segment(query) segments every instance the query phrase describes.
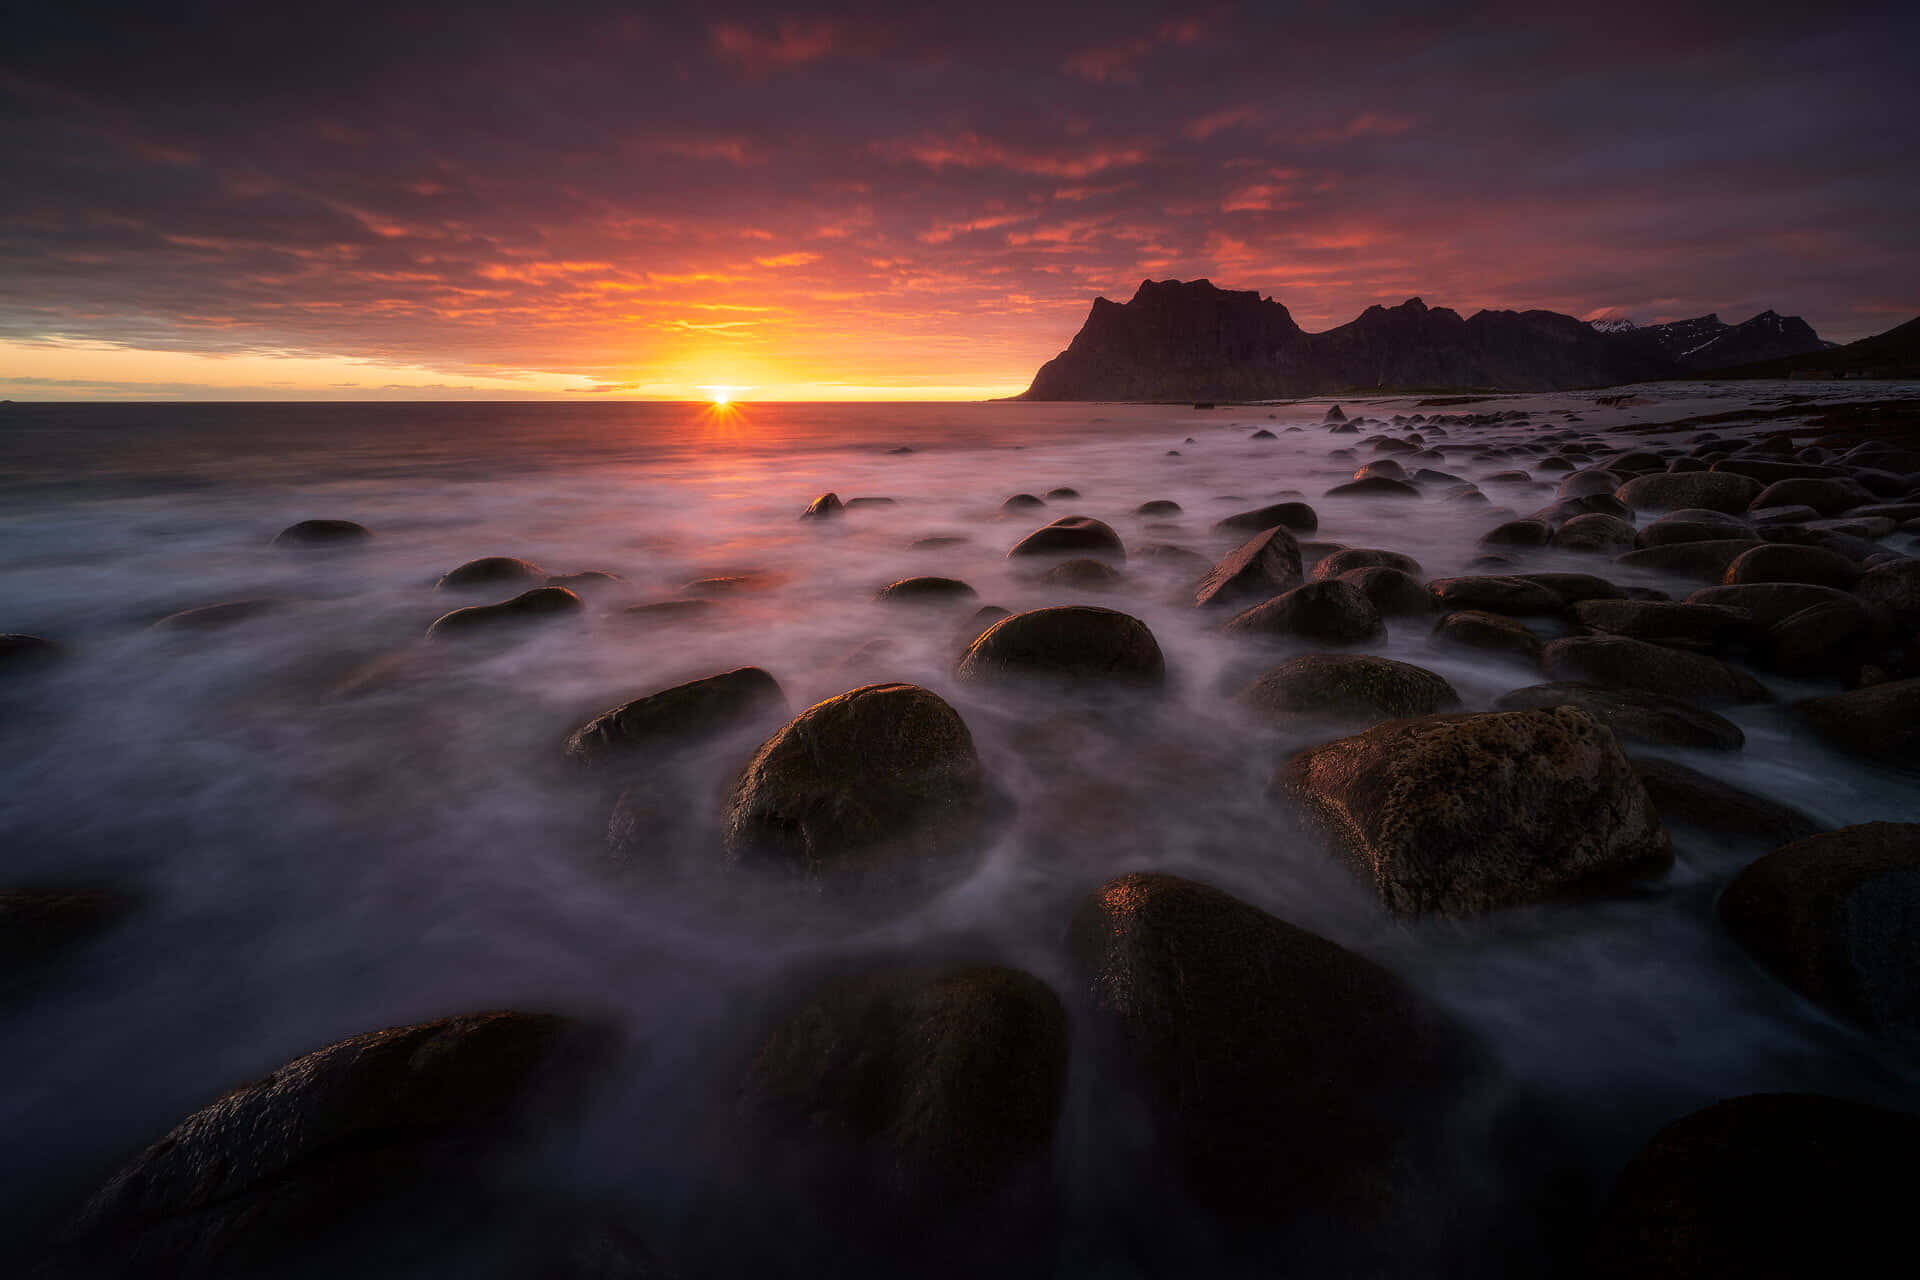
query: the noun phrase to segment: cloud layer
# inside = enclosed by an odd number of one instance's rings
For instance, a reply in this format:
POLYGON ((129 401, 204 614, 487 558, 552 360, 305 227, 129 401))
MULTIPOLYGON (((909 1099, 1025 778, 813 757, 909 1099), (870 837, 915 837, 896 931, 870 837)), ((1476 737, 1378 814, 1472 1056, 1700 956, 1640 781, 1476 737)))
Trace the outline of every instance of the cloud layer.
POLYGON ((1416 293, 1459 309, 1538 306, 1651 320, 1716 311, 1736 321, 1768 306, 1805 315, 1826 337, 1857 338, 1919 312, 1920 90, 1908 64, 1920 19, 1887 5, 1768 17, 1758 6, 1588 6, 1574 15, 1535 5, 1158 5, 867 7, 625 6, 560 2, 527 9, 476 5, 454 12, 245 4, 13 6, 0 82, 0 339, 114 344, 155 351, 337 357, 430 371, 452 383, 674 395, 710 383, 832 394, 833 386, 1014 390, 1071 336, 1093 294, 1128 295, 1140 277, 1200 277, 1272 293, 1313 329, 1416 293))

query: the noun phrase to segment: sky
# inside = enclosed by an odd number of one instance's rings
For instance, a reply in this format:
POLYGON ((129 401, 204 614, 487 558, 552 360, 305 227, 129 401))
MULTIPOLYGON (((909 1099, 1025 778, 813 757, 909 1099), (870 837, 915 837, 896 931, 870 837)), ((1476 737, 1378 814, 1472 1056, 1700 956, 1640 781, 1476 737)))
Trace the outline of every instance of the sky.
POLYGON ((1535 307, 1648 322, 1716 312, 1734 322, 1771 307, 1846 342, 1920 314, 1920 5, 1317 3, 824 5, 546 3, 454 6, 0 0, 0 399, 705 398, 721 387, 742 399, 970 399, 1017 393, 1072 337, 1096 294, 1125 300, 1143 278, 1202 278, 1275 297, 1316 332, 1414 295, 1459 310, 1535 307))

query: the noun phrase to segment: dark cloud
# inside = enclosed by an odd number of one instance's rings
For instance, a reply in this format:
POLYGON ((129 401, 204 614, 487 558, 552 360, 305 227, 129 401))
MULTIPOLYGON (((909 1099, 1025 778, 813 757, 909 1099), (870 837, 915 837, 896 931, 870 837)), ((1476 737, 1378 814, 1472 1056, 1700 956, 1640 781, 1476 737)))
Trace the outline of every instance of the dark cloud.
POLYGON ((299 351, 422 364, 460 374, 524 369, 573 373, 618 391, 695 357, 951 384, 1017 381, 1066 341, 1094 292, 1126 294, 1141 276, 1201 276, 1274 293, 1312 328, 1414 293, 1463 309, 1505 304, 1662 317, 1790 309, 1838 339, 1880 330, 1920 310, 1920 250, 1913 235, 1920 94, 1909 64, 1920 22, 1908 8, 1844 5, 1774 17, 1751 5, 1473 5, 952 5, 909 18, 903 6, 601 5, 411 7, 12 3, 0 78, 0 336, 79 338, 194 351, 299 351))

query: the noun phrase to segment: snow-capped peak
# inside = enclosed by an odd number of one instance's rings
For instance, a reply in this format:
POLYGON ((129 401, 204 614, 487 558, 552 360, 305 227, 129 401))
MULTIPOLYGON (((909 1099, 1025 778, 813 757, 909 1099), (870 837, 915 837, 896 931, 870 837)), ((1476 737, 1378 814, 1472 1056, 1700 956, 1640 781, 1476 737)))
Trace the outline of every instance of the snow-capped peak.
POLYGON ((1589 321, 1590 326, 1598 332, 1610 334, 1628 332, 1638 328, 1634 321, 1625 317, 1603 317, 1589 321))

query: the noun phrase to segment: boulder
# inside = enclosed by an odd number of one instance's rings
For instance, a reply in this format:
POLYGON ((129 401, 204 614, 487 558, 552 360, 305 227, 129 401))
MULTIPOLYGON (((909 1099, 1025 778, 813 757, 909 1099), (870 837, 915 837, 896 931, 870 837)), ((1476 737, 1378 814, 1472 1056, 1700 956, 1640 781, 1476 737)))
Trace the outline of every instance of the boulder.
POLYGON ((270 597, 230 601, 183 610, 158 619, 150 627, 156 631, 206 631, 220 629, 278 612, 286 607, 287 601, 270 597))
POLYGON ((1612 689, 1572 681, 1534 685, 1512 690, 1498 697, 1493 705, 1500 710, 1526 710, 1568 705, 1580 708, 1624 740, 1687 748, 1738 750, 1745 744, 1744 731, 1724 717, 1681 699, 1627 689, 1612 689))
POLYGON ((600 570, 585 570, 561 575, 549 575, 544 585, 565 588, 578 593, 585 591, 589 592, 618 585, 624 581, 619 575, 600 570))
POLYGON ((1220 560, 1196 586, 1194 600, 1197 607, 1218 607, 1268 599, 1298 586, 1303 581, 1300 546, 1284 527, 1274 526, 1256 534, 1220 560))
POLYGON ((1282 527, 1295 534, 1316 532, 1318 528, 1317 514, 1311 506, 1302 502, 1281 502, 1230 516, 1218 522, 1214 527, 1214 532, 1231 533, 1252 533, 1275 527, 1282 527))
POLYGON ((1009 550, 1008 557, 1045 556, 1090 556, 1125 561, 1126 555, 1123 544, 1112 528, 1098 520, 1083 516, 1065 516, 1030 534, 1009 550))
POLYGON ((1576 706, 1549 709, 1424 717, 1390 722, 1360 734, 1297 753, 1283 764, 1272 784, 1326 834, 1334 849, 1397 915, 1465 914, 1567 897, 1663 869, 1671 862, 1670 843, 1638 778, 1611 732, 1576 706))
POLYGON ((1080 492, 1074 488, 1062 486, 1050 489, 1046 492, 1045 497, 1048 501, 1057 500, 1072 500, 1080 498, 1080 492))
POLYGON ((977 851, 987 834, 989 811, 988 783, 967 725, 949 704, 925 689, 901 683, 867 685, 814 705, 782 727, 763 743, 731 788, 723 824, 729 862, 777 867, 810 880, 847 873, 908 871, 977 851))
POLYGON ((1542 520, 1520 519, 1505 522, 1490 530, 1479 539, 1478 546, 1541 547, 1547 545, 1553 536, 1553 528, 1542 520))
POLYGON ((1419 498, 1420 490, 1410 483, 1379 476, 1373 476, 1338 485, 1326 491, 1326 497, 1362 497, 1419 498))
POLYGON ((1336 579, 1308 583, 1239 613, 1225 623, 1222 630, 1230 634, 1253 636, 1294 636, 1325 644, 1357 644, 1374 642, 1385 636, 1384 622, 1368 597, 1352 584, 1336 579))
POLYGON ((1670 825, 1684 823, 1727 837, 1758 842, 1770 847, 1816 834, 1823 827, 1801 811, 1742 789, 1691 768, 1666 759, 1634 757, 1633 765, 1663 821, 1670 825))
POLYGON ((898 580, 880 589, 875 596, 875 601, 889 603, 932 604, 948 604, 976 599, 978 594, 969 584, 956 579, 934 576, 919 576, 898 580))
POLYGON ((1353 570, 1374 567, 1389 567, 1414 576, 1423 576, 1423 571, 1419 563, 1411 557, 1396 552, 1365 548, 1342 548, 1330 553, 1313 566, 1312 576, 1316 581, 1340 576, 1353 570))
POLYGON ((1401 463, 1391 458, 1386 458, 1367 463, 1354 471, 1352 479, 1366 479, 1377 475, 1396 480, 1409 480, 1408 473, 1401 463))
POLYGON ((1853 482, 1835 478, 1794 478, 1775 481, 1758 494, 1750 505, 1754 509, 1796 505, 1810 507, 1824 516, 1836 516, 1853 508, 1872 503, 1872 496, 1853 482))
POLYGON ((1821 547, 1786 544, 1767 544, 1744 551, 1730 562, 1722 577, 1724 585, 1745 585, 1757 583, 1790 582, 1846 589, 1862 575, 1860 569, 1844 556, 1821 547))
POLYGON ((290 525, 274 537, 271 546, 299 549, 349 546, 363 543, 372 537, 371 531, 356 522, 340 519, 308 519, 290 525))
POLYGON ((1622 636, 1658 644, 1708 651, 1723 649, 1750 639, 1757 631, 1751 615, 1744 610, 1720 605, 1663 601, 1616 600, 1591 600, 1572 604, 1567 611, 1570 620, 1585 631, 1622 636))
POLYGON ((1098 1026, 1118 1047, 1146 1092, 1159 1140, 1188 1190, 1201 1205, 1228 1218, 1270 1223, 1276 1213, 1327 1212, 1373 1221, 1403 1188, 1415 1122, 1429 1117, 1457 1088, 1470 1060, 1457 1033, 1405 984, 1373 962, 1211 887, 1164 874, 1134 873, 1100 886, 1076 910, 1069 934, 1070 954, 1096 1012, 1098 1026))
POLYGON ((476 590, 542 583, 548 576, 544 570, 527 561, 512 557, 492 556, 471 560, 444 574, 435 585, 437 590, 476 590))
POLYGON ((1069 1031, 1065 1008, 1050 987, 1024 971, 996 966, 944 968, 901 967, 827 981, 781 1020, 759 1048, 740 1094, 739 1110, 753 1131, 783 1147, 777 1163, 797 1148, 822 1149, 836 1194, 857 1178, 870 1199, 912 1215, 1000 1193, 1045 1164, 1057 1127, 1068 1065, 1069 1031))
POLYGON ((1636 510, 1670 510, 1682 508, 1702 508, 1736 514, 1746 511, 1763 488, 1757 480, 1730 473, 1711 471, 1684 473, 1658 473, 1639 476, 1624 483, 1615 491, 1614 496, 1636 510))
POLYGON ((624 761, 642 762, 725 735, 779 722, 790 714, 786 698, 776 679, 759 667, 743 667, 657 691, 607 710, 572 732, 565 742, 565 755, 583 766, 604 767, 624 761))
POLYGON ((37 670, 58 661, 65 653, 64 647, 54 641, 39 636, 16 633, 0 633, 0 678, 37 670))
POLYGON ((1920 766, 1920 678, 1910 678, 1871 686, 1839 694, 1808 699, 1793 704, 1793 709, 1832 748, 1912 768, 1920 766))
POLYGON ((1752 526, 1733 517, 1714 513, 1683 511, 1671 513, 1638 530, 1635 536, 1635 547, 1642 548, 1665 546, 1678 543, 1722 541, 1733 539, 1754 539, 1752 526))
POLYGON ((1347 570, 1337 575, 1337 580, 1350 583, 1363 593, 1383 617, 1406 616, 1424 616, 1432 612, 1433 602, 1424 583, 1412 573, 1388 566, 1375 566, 1347 570))
POLYGON ((1018 493, 1004 500, 1000 507, 1003 512, 1013 513, 1046 507, 1046 502, 1038 496, 1030 493, 1018 493))
POLYGON ((1428 589, 1436 608, 1447 611, 1465 609, 1521 616, 1557 614, 1563 607, 1565 601, 1561 594, 1551 588, 1517 576, 1481 575, 1440 579, 1429 582, 1428 589))
POLYGON ((1858 1102, 1810 1094, 1757 1094, 1723 1101, 1668 1125, 1628 1164, 1611 1190, 1586 1259, 1589 1275, 1667 1280, 1725 1277, 1856 1276, 1880 1273, 1910 1248, 1911 1177, 1902 1175, 1920 1138, 1920 1118, 1858 1102))
POLYGON ((1264 720, 1277 722, 1289 716, 1302 715, 1365 721, 1438 713, 1460 705, 1457 691, 1444 678, 1414 665, 1375 656, 1339 654, 1309 654, 1289 660, 1264 672, 1238 693, 1234 701, 1264 720))
POLYGON ((1601 494, 1611 495, 1628 479, 1624 474, 1601 469, 1587 469, 1569 473, 1556 486, 1556 497, 1563 499, 1577 498, 1601 494))
POLYGON ((1854 597, 1842 590, 1810 584, 1786 583, 1765 583, 1709 587, 1696 590, 1686 597, 1686 603, 1734 608, 1746 612, 1757 627, 1767 628, 1805 609, 1821 603, 1854 601, 1854 597))
POLYGON ((1136 507, 1135 514, 1147 517, 1156 517, 1178 515, 1183 510, 1180 504, 1171 500, 1151 500, 1136 507))
POLYGON ((1836 1015, 1878 1033, 1910 1038, 1920 1035, 1920 823, 1871 822, 1798 839, 1756 860, 1735 877, 1720 900, 1720 913, 1728 928, 1763 964, 1797 992, 1836 1015))
POLYGON ((828 492, 817 497, 804 509, 799 518, 803 520, 824 520, 840 516, 846 508, 836 493, 828 492))
POLYGON ((1120 572, 1105 562, 1089 558, 1081 557, 1059 562, 1041 575, 1040 582, 1049 586, 1080 590, 1106 590, 1114 588, 1123 580, 1120 572))
POLYGON ((426 631, 427 638, 435 640, 454 639, 477 635, 517 632, 533 624, 577 614, 584 608, 580 597, 565 588, 545 586, 521 593, 509 600, 489 605, 463 607, 441 616, 426 631))
POLYGON ((1896 621, 1909 628, 1920 627, 1920 558, 1904 557, 1869 568, 1853 585, 1853 591, 1861 598, 1886 610, 1896 621))
POLYGON ((0 889, 0 984, 69 947, 101 934, 126 917, 136 904, 122 893, 97 889, 19 887, 0 889))
POLYGON ((1018 613, 993 624, 974 641, 959 662, 955 676, 964 683, 1026 678, 1086 684, 1112 684, 1149 688, 1165 683, 1164 657, 1151 631, 1136 618, 1108 609, 1086 606, 1065 606, 1018 613))
POLYGON ((1882 621, 1864 602, 1852 598, 1819 602, 1768 627, 1755 661, 1769 669, 1792 675, 1829 677, 1838 680, 1848 679, 1861 665, 1879 652, 1883 638, 1882 621))
POLYGON ((1618 557, 1616 562, 1627 567, 1659 571, 1715 582, 1722 580, 1728 566, 1742 553, 1765 545, 1760 540, 1749 538, 1723 538, 1664 544, 1640 548, 1618 557))
POLYGON ((1595 575, 1569 572, 1529 572, 1514 575, 1522 580, 1554 591, 1566 605, 1589 600, 1627 599, 1627 593, 1610 581, 1595 575))
POLYGON ((1551 542, 1556 549, 1586 553, 1614 554, 1632 549, 1636 541, 1636 530, 1629 522, 1610 515, 1594 513, 1577 516, 1560 525, 1553 535, 1551 542))
POLYGON ((1439 647, 1471 649, 1518 658, 1530 665, 1538 662, 1543 645, 1540 637, 1516 619, 1503 615, 1473 610, 1458 610, 1446 614, 1438 620, 1431 633, 1431 642, 1439 647))
POLYGON ((1564 637, 1547 645, 1541 656, 1542 667, 1552 680, 1584 682, 1695 700, 1704 703, 1749 703, 1769 700, 1771 696, 1757 680, 1722 661, 1708 656, 1617 635, 1564 637))

